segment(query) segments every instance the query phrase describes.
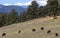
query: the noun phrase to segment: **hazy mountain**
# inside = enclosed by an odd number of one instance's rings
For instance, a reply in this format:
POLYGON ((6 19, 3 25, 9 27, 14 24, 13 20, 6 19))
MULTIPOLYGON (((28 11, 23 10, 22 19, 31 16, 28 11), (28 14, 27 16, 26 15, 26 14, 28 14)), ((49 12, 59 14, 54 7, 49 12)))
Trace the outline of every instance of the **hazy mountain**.
POLYGON ((0 12, 3 12, 4 10, 4 6, 0 4, 0 12))
POLYGON ((22 6, 17 6, 13 5, 9 6, 0 5, 0 12, 3 13, 9 13, 13 10, 11 9, 15 9, 18 13, 19 14, 26 10, 26 8, 22 6))
POLYGON ((27 8, 29 6, 27 5, 22 5, 22 7, 27 8))

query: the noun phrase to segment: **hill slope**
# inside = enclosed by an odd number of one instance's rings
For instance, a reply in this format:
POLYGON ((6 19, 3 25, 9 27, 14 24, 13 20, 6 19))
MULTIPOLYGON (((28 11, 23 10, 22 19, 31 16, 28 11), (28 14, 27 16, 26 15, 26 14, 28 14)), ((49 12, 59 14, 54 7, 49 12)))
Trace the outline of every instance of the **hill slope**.
POLYGON ((15 24, 10 25, 12 26, 7 26, 0 28, 0 38, 56 38, 60 38, 60 20, 60 16, 57 20, 56 18, 54 21, 52 17, 49 17, 45 18, 41 18, 40 20, 40 18, 32 20, 26 22, 15 24), (47 30, 51 30, 52 32, 48 34, 47 35, 47 30), (33 27, 34 28, 36 29, 36 32, 32 32, 33 27), (5 32, 6 34, 7 35, 2 37, 2 33, 4 33, 5 32), (58 37, 55 36, 55 33, 58 33, 59 35, 58 37), (43 31, 39 28, 44 27, 44 30, 43 31), (19 35, 18 31, 21 30, 21 33, 19 35))

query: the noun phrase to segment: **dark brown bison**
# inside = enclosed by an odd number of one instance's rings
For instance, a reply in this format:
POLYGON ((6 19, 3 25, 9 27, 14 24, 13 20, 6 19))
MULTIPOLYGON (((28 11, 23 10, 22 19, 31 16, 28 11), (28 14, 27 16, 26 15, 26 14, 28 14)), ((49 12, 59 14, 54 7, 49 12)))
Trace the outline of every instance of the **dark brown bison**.
POLYGON ((48 30, 47 33, 51 33, 51 30, 48 30))
POLYGON ((21 33, 20 29, 18 32, 19 33, 21 33))
POLYGON ((5 36, 6 34, 7 33, 3 33, 2 36, 5 36))
POLYGON ((44 30, 44 27, 41 27, 41 30, 44 30))
POLYGON ((31 30, 35 32, 37 30, 33 29, 31 30))
POLYGON ((55 36, 58 36, 58 33, 55 33, 55 36))

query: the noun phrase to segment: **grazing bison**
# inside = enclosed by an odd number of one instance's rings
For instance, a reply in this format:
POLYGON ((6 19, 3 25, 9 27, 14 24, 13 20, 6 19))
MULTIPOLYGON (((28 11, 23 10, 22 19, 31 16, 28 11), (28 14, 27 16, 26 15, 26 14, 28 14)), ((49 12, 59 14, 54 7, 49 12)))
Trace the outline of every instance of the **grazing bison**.
POLYGON ((51 30, 48 30, 47 33, 51 33, 51 30))
POLYGON ((20 29, 18 32, 19 33, 21 33, 20 29))
POLYGON ((2 36, 5 36, 6 34, 7 33, 3 33, 2 36))
POLYGON ((58 33, 55 33, 55 36, 58 36, 58 33))
POLYGON ((44 30, 44 27, 41 27, 41 30, 44 30))
POLYGON ((33 29, 31 30, 35 32, 37 30, 33 29))

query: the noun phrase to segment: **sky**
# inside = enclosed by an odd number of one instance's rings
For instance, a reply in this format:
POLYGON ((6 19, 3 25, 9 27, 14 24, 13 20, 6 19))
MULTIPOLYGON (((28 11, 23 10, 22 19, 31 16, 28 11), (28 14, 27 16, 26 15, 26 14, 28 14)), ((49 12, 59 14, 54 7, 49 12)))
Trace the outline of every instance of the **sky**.
MULTIPOLYGON (((25 5, 31 5, 31 2, 34 0, 1 0, 0 3, 1 4, 7 6, 12 5, 16 5, 20 6, 25 5)), ((39 4, 43 6, 47 4, 47 0, 36 0, 38 3, 39 4)))

